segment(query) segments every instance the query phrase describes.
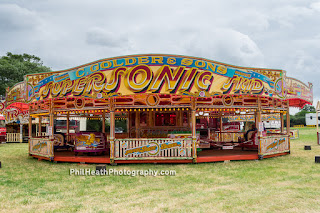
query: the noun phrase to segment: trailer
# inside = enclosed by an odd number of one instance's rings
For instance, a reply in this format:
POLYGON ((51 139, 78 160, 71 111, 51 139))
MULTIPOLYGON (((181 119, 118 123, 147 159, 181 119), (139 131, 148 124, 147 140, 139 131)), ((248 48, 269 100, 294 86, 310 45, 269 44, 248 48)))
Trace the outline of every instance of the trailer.
MULTIPOLYGON (((316 126, 317 124, 317 117, 316 113, 307 113, 305 116, 306 125, 309 126, 316 126)), ((319 118, 320 118, 318 115, 318 120, 320 120, 319 118)))

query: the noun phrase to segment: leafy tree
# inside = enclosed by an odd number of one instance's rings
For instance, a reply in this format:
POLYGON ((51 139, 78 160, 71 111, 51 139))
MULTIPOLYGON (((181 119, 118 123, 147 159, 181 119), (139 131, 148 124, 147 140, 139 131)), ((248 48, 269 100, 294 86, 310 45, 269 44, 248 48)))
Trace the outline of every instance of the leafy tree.
POLYGON ((314 107, 314 106, 305 105, 302 110, 301 110, 297 113, 294 115, 297 117, 305 117, 305 114, 310 113, 315 113, 316 111, 314 107))
POLYGON ((87 120, 87 131, 91 131, 100 132, 102 131, 102 121, 98 120, 87 120))
POLYGON ((6 89, 7 87, 11 87, 17 83, 23 81, 24 79, 24 75, 36 73, 48 72, 52 70, 49 67, 43 66, 43 63, 39 57, 33 55, 25 54, 13 54, 9 51, 6 56, 2 56, 0 59, 0 95, 5 95, 6 89))
POLYGON ((127 121, 125 120, 115 120, 115 126, 116 128, 120 128, 124 131, 122 132, 127 132, 128 131, 127 128, 127 121))
POLYGON ((315 113, 315 109, 314 107, 309 105, 305 105, 302 110, 301 109, 298 113, 297 112, 294 116, 295 121, 294 122, 295 124, 293 125, 306 125, 305 116, 308 113, 315 113))
MULTIPOLYGON (((100 120, 87 120, 87 131, 94 131, 101 132, 102 130, 102 121, 100 120)), ((123 132, 127 132, 127 125, 126 120, 115 120, 115 128, 122 128, 123 132)), ((110 120, 108 119, 106 119, 105 126, 105 131, 108 132, 110 131, 110 120)))
POLYGON ((316 110, 314 106, 310 105, 305 105, 302 110, 304 110, 310 112, 315 112, 316 110))
MULTIPOLYGON (((102 132, 102 121, 100 120, 91 120, 87 119, 87 123, 85 124, 87 124, 86 129, 87 131, 102 132)), ((108 132, 109 132, 110 128, 110 124, 108 119, 106 119, 105 124, 105 131, 108 132)))

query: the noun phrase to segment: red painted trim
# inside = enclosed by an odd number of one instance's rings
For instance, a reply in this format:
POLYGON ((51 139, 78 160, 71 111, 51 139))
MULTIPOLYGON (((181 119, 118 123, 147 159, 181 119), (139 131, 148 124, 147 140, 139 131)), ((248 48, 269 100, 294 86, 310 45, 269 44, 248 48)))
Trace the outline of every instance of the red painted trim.
POLYGON ((269 155, 263 156, 263 158, 268 158, 280 156, 291 154, 288 152, 283 152, 285 153, 280 153, 269 155))
POLYGON ((194 162, 190 159, 180 160, 173 160, 167 159, 169 160, 115 160, 115 163, 124 164, 131 163, 135 163, 139 164, 144 163, 179 163, 177 164, 184 163, 190 163, 194 162))
POLYGON ((258 160, 258 154, 251 154, 247 155, 238 155, 220 156, 202 156, 197 158, 197 162, 199 163, 208 162, 216 162, 228 160, 258 160))
MULTIPOLYGON (((185 58, 197 60, 202 60, 204 61, 213 63, 226 66, 240 69, 259 70, 268 70, 284 73, 283 70, 279 69, 258 68, 254 67, 248 67, 238 66, 221 62, 215 61, 210 59, 199 57, 188 56, 184 55, 164 54, 136 54, 132 55, 129 55, 119 56, 108 58, 101 59, 84 64, 71 68, 63 70, 50 72, 50 74, 53 74, 57 73, 66 72, 80 68, 92 65, 93 64, 108 60, 108 61, 120 59, 125 58, 137 57, 141 57, 145 56, 150 57, 158 56, 163 57, 170 57, 185 58)), ((32 74, 25 75, 26 77, 33 76, 42 75, 45 73, 36 73, 32 74)), ((18 84, 22 82, 17 83, 18 84)))
POLYGON ((39 160, 49 160, 50 162, 50 158, 41 156, 33 155, 29 155, 31 156, 38 159, 39 160))
MULTIPOLYGON (((101 163, 110 164, 110 158, 108 157, 100 157, 80 156, 58 156, 54 157, 53 161, 62 162, 74 162, 78 163, 82 162, 87 163, 101 163)), ((197 157, 197 163, 214 162, 219 162, 227 160, 258 160, 258 154, 249 154, 247 155, 240 155, 218 156, 205 156, 197 157)), ((186 159, 176 160, 169 159, 167 160, 115 160, 115 163, 122 164, 129 164, 134 163, 138 164, 149 163, 161 163, 166 164, 164 163, 172 164, 176 163, 179 164, 186 163, 190 163, 194 162, 190 159, 186 159)), ((286 155, 291 153, 286 152, 284 153, 279 153, 271 155, 264 156, 264 158, 268 158, 286 155)), ((41 156, 31 155, 31 156, 41 160, 49 160, 50 162, 50 158, 43 157, 41 156)))
POLYGON ((90 163, 110 163, 110 158, 108 157, 99 157, 81 156, 56 156, 53 161, 62 162, 76 162, 81 163, 79 162, 90 163))
POLYGON ((289 106, 298 107, 302 108, 307 104, 311 105, 313 104, 304 99, 300 98, 289 98, 284 100, 289 101, 289 106))

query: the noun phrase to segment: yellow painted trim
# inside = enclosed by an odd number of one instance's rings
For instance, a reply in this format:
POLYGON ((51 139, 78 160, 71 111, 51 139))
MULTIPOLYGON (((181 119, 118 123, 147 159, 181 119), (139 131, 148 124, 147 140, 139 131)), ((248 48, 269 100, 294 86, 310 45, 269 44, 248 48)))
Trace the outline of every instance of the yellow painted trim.
POLYGON ((37 114, 32 114, 29 116, 33 117, 36 117, 44 115, 49 115, 49 113, 41 113, 37 114))

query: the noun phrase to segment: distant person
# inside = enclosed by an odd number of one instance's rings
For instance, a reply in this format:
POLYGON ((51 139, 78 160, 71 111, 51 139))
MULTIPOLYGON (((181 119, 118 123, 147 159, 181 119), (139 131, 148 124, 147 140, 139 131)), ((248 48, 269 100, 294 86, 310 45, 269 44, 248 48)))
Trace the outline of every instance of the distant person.
POLYGON ((252 123, 251 129, 250 129, 246 132, 244 136, 246 141, 250 140, 252 135, 252 133, 256 132, 257 130, 254 123, 253 125, 252 123), (250 137, 248 137, 249 134, 250 137))

